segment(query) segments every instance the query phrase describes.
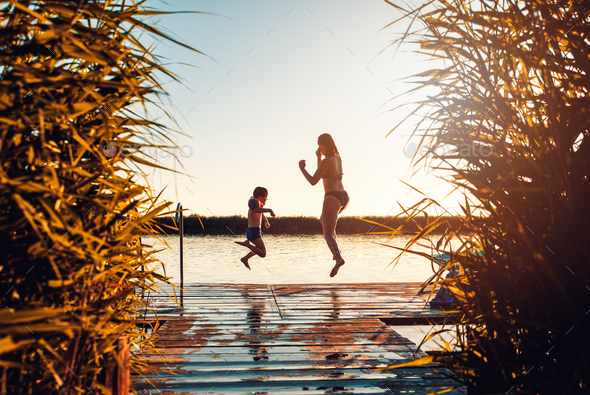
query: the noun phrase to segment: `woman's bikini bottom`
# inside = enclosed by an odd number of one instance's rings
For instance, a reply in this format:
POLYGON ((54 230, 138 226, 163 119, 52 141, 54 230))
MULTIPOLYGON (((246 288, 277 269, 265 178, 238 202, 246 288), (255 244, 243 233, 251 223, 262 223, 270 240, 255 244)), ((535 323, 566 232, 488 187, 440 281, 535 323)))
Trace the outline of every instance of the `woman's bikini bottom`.
POLYGON ((325 194, 325 198, 327 196, 332 196, 336 198, 340 201, 341 205, 340 212, 344 211, 344 210, 348 205, 350 201, 349 194, 345 191, 330 191, 325 194))

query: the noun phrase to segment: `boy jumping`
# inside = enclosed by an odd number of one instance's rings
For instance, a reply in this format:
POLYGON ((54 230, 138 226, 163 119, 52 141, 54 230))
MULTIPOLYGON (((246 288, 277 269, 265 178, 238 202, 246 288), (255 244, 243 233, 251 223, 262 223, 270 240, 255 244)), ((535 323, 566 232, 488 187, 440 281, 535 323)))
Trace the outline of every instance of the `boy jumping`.
POLYGON ((268 198, 268 192, 266 188, 262 187, 256 187, 253 193, 253 197, 250 198, 248 202, 248 228, 246 234, 247 240, 243 242, 236 241, 235 243, 249 248, 251 251, 242 258, 241 261, 247 268, 251 270, 248 261, 251 257, 257 255, 263 258, 266 256, 266 249, 261 234, 260 228, 262 219, 265 221, 265 228, 269 228, 270 225, 263 213, 269 213, 272 217, 276 217, 272 209, 263 208, 268 198))

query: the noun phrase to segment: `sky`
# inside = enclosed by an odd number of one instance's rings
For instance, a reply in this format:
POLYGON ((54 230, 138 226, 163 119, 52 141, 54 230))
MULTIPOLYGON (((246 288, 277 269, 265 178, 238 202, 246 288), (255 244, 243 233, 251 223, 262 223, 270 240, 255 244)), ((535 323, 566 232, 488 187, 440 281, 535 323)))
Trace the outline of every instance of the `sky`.
POLYGON ((390 44, 402 30, 403 26, 380 30, 399 17, 400 13, 382 0, 321 0, 310 2, 295 0, 252 1, 150 0, 146 5, 166 11, 196 11, 209 13, 180 13, 151 20, 179 40, 205 53, 201 55, 162 41, 154 51, 182 79, 182 83, 165 81, 164 87, 169 94, 167 109, 177 118, 178 126, 165 119, 161 110, 151 110, 150 115, 173 128, 172 138, 181 148, 178 164, 158 153, 158 160, 171 168, 184 171, 187 175, 175 175, 167 170, 149 173, 148 181, 156 191, 164 190, 162 196, 175 203, 180 202, 190 215, 247 215, 247 202, 255 187, 264 186, 270 191, 267 206, 280 216, 320 216, 324 191, 321 182, 312 187, 299 171, 298 162, 304 158, 312 175, 316 168, 317 137, 324 132, 333 136, 343 161, 343 183, 352 200, 344 215, 393 215, 400 212, 399 204, 409 207, 423 197, 402 182, 411 184, 452 211, 460 197, 452 195, 443 200, 452 187, 436 177, 436 172, 410 167, 415 139, 408 141, 416 122, 409 122, 385 138, 391 129, 410 112, 411 104, 418 96, 392 101, 393 97, 415 86, 407 82, 410 76, 435 66, 426 59, 415 54, 416 47, 404 45, 396 52, 390 44), (402 108, 390 111, 400 104, 402 108))

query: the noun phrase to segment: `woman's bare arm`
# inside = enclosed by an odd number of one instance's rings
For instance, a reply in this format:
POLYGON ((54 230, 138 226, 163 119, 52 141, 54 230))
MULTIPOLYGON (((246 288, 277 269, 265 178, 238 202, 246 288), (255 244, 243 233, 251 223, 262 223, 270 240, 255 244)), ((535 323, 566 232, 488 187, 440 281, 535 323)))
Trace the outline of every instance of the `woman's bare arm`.
POLYGON ((317 162, 317 168, 321 167, 320 166, 320 164, 322 160, 322 155, 320 150, 318 150, 320 149, 316 150, 317 162))
POLYGON ((327 163, 325 161, 321 161, 319 164, 318 168, 313 176, 309 174, 305 168, 305 160, 301 160, 299 163, 299 166, 304 176, 307 180, 312 186, 316 185, 321 178, 325 175, 327 167, 327 163))

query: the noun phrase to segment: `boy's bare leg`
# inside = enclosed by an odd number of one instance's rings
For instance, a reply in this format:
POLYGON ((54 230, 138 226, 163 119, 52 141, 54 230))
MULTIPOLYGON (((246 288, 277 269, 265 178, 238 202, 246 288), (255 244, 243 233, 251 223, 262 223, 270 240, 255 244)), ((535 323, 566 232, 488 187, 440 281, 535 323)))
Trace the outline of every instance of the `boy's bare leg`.
POLYGON ((255 253, 251 251, 247 255, 242 258, 241 257, 241 261, 250 271, 251 269, 249 265, 248 260, 252 257, 256 255, 255 253))
POLYGON ((240 242, 236 241, 237 244, 244 246, 248 248, 255 254, 263 258, 264 257, 266 256, 266 251, 264 243, 262 238, 258 238, 252 242, 254 244, 251 244, 251 242, 247 240, 244 242, 240 242))
POLYGON ((248 239, 243 242, 237 241, 235 241, 235 243, 243 246, 248 247, 251 245, 249 240, 248 239))
POLYGON ((249 246, 252 252, 253 252, 262 258, 266 257, 266 248, 263 240, 262 237, 261 237, 254 240, 253 241, 254 246, 249 246))
POLYGON ((241 259, 242 263, 249 269, 251 270, 248 261, 253 256, 257 255, 263 258, 266 256, 266 251, 264 243, 262 238, 259 238, 253 241, 254 244, 239 243, 237 244, 243 245, 251 249, 249 253, 241 259))

